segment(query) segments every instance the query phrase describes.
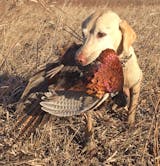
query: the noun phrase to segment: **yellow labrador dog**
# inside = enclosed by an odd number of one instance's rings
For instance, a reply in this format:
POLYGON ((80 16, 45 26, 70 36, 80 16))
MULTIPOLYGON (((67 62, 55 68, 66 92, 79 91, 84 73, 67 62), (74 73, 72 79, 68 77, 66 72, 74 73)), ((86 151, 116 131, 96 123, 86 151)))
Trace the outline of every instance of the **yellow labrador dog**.
POLYGON ((104 50, 108 48, 115 50, 119 56, 119 58, 123 65, 124 79, 124 87, 123 89, 125 94, 129 97, 130 101, 128 107, 128 123, 133 126, 135 119, 135 114, 139 96, 142 77, 142 72, 138 64, 136 56, 132 45, 136 38, 136 34, 135 33, 125 20, 121 20, 117 14, 112 11, 108 11, 106 12, 96 12, 91 15, 87 18, 86 18, 82 24, 82 31, 84 42, 81 48, 77 51, 76 56, 76 60, 83 66, 87 65, 93 62, 100 54, 104 50))

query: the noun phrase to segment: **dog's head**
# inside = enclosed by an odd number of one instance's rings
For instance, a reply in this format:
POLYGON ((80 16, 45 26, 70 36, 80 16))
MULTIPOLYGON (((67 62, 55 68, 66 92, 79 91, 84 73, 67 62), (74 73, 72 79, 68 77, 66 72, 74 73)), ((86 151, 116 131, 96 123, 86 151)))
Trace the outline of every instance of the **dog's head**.
POLYGON ((111 11, 107 11, 109 12, 101 12, 97 13, 97 12, 88 17, 82 24, 82 33, 84 41, 83 46, 77 51, 76 56, 76 61, 83 66, 85 66, 91 63, 96 59, 97 59, 101 52, 106 49, 112 49, 116 51, 117 52, 122 52, 123 51, 128 52, 130 47, 134 41, 136 37, 136 35, 132 28, 131 28, 125 20, 121 20, 117 14, 111 11))

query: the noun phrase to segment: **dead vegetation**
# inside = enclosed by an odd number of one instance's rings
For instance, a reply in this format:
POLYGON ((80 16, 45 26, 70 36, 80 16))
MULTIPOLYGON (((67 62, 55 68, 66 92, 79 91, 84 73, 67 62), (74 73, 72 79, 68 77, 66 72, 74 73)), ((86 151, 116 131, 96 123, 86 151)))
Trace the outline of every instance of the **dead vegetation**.
POLYGON ((137 122, 134 129, 128 129, 126 122, 126 110, 116 111, 111 110, 109 106, 105 106, 100 112, 99 116, 95 115, 94 128, 94 137, 95 149, 90 152, 85 151, 85 145, 86 139, 84 135, 85 127, 85 118, 82 116, 67 118, 58 118, 53 116, 48 124, 41 129, 37 129, 34 135, 32 135, 27 140, 18 142, 8 152, 5 149, 6 144, 10 144, 14 137, 10 137, 9 131, 11 131, 15 120, 14 113, 17 102, 24 88, 29 77, 38 70, 40 66, 48 62, 56 56, 59 56, 62 51, 74 41, 81 42, 80 23, 90 13, 100 7, 92 6, 86 6, 76 5, 67 0, 59 6, 52 1, 36 0, 30 1, 14 0, 12 1, 0 1, 0 95, 0 165, 95 165, 112 165, 116 166, 123 165, 134 165, 138 166, 143 165, 160 165, 160 97, 160 60, 159 56, 160 52, 159 42, 160 30, 160 14, 158 1, 153 1, 148 5, 143 4, 139 7, 138 3, 124 6, 119 4, 117 8, 115 5, 111 8, 118 13, 121 17, 126 19, 133 27, 137 33, 138 39, 134 46, 138 56, 140 65, 144 73, 143 83, 138 108, 136 119, 137 122))

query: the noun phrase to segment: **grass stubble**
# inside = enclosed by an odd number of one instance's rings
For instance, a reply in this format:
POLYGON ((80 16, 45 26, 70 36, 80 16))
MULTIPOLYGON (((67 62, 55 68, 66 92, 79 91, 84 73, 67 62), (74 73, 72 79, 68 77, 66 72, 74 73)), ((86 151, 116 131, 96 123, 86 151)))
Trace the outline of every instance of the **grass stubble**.
POLYGON ((160 32, 160 11, 159 13, 160 4, 156 1, 145 1, 140 3, 136 2, 131 4, 129 1, 118 1, 117 5, 109 1, 102 5, 104 1, 99 3, 91 1, 87 5, 83 1, 83 5, 67 1, 56 3, 54 1, 34 0, 25 1, 21 0, 17 1, 0 1, 0 96, 0 149, 2 153, 0 155, 0 165, 112 165, 116 166, 123 165, 156 165, 160 165, 160 111, 160 54, 159 40, 160 32), (103 118, 95 116, 94 121, 94 138, 96 149, 90 153, 83 151, 85 139, 85 127, 86 125, 84 116, 79 116, 67 118, 59 118, 52 116, 49 122, 43 128, 39 129, 27 139, 17 142, 9 151, 5 151, 5 145, 9 144, 13 141, 14 137, 10 137, 9 132, 13 127, 15 119, 14 113, 16 105, 30 76, 37 71, 43 65, 47 63, 56 56, 60 56, 61 52, 73 42, 81 43, 81 21, 89 14, 96 10, 100 10, 103 8, 110 8, 116 12, 130 23, 137 33, 138 38, 134 45, 135 51, 138 56, 139 62, 144 74, 143 82, 137 111, 135 128, 131 130, 128 129, 126 123, 126 113, 123 109, 119 112, 111 111, 108 106, 104 108, 105 112, 103 118))

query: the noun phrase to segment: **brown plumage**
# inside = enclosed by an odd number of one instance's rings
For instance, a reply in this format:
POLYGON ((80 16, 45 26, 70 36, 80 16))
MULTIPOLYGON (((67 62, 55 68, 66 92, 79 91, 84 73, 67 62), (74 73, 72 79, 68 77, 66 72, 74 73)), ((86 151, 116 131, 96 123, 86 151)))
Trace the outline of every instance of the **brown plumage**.
POLYGON ((44 92, 47 92, 50 86, 54 84, 54 87, 58 88, 59 86, 64 84, 64 80, 62 78, 63 72, 67 70, 71 72, 71 70, 76 77, 76 71, 79 69, 75 65, 74 57, 75 53, 80 46, 81 45, 73 44, 68 49, 63 56, 64 57, 58 58, 54 58, 56 59, 52 61, 54 62, 49 63, 31 77, 20 99, 16 109, 16 117, 17 115, 16 123, 14 127, 17 133, 17 138, 16 140, 23 136, 31 135, 29 134, 34 131, 39 125, 43 126, 49 120, 50 116, 51 115, 47 113, 42 110, 40 104, 41 98, 44 94, 44 92), (59 74, 59 77, 56 76, 59 74))
POLYGON ((102 97, 105 93, 109 92, 108 93, 120 91, 123 89, 123 82, 124 82, 122 66, 115 51, 110 49, 106 49, 106 50, 102 52, 98 59, 99 64, 97 65, 96 66, 94 70, 93 68, 93 75, 92 79, 91 77, 87 86, 88 90, 86 91, 90 94, 94 94, 99 97, 102 97))
POLYGON ((57 58, 54 62, 47 65, 30 79, 29 82, 24 91, 17 107, 16 113, 18 117, 16 122, 15 129, 20 128, 17 138, 22 137, 25 133, 29 134, 35 130, 39 125, 43 125, 47 122, 51 114, 58 116, 68 116, 77 115, 83 112, 97 108, 100 104, 104 102, 108 96, 108 93, 115 92, 121 90, 123 83, 123 75, 121 65, 116 56, 115 52, 111 50, 107 50, 102 53, 99 58, 94 65, 90 65, 90 67, 86 67, 79 69, 75 61, 75 52, 79 49, 80 45, 73 44, 65 53, 60 59, 57 58))

